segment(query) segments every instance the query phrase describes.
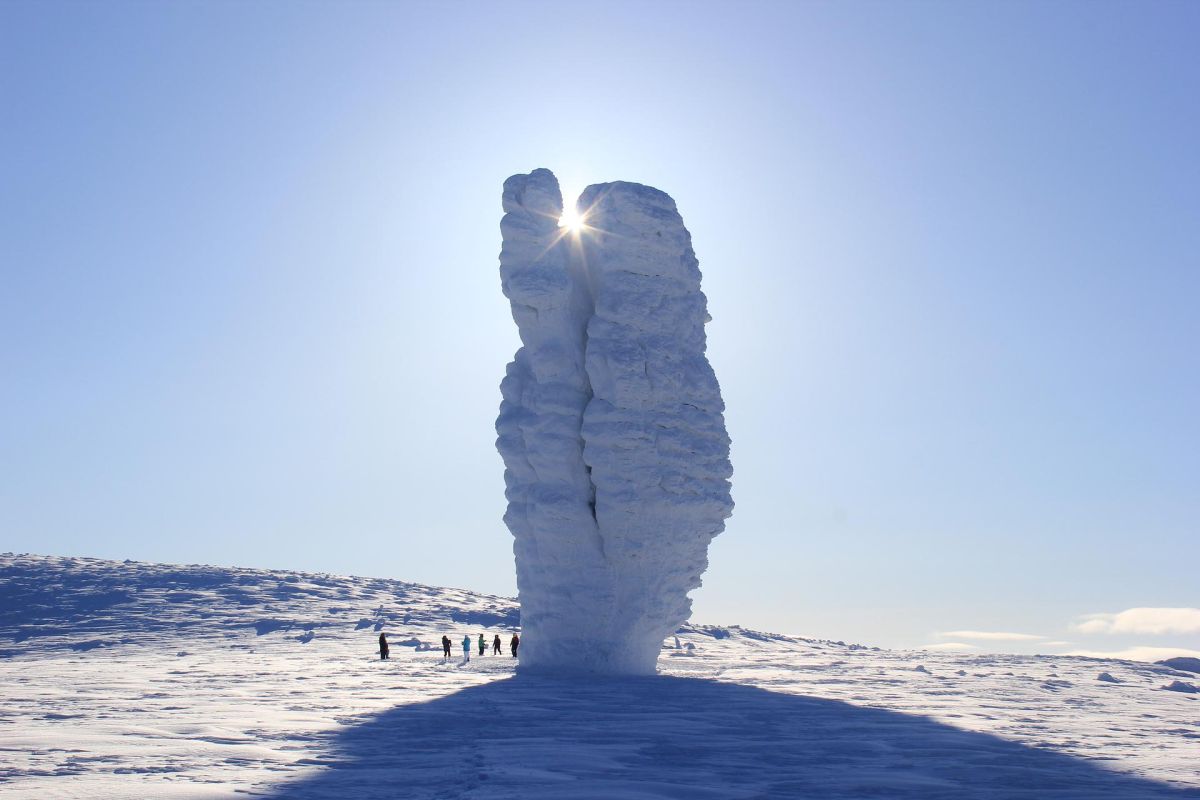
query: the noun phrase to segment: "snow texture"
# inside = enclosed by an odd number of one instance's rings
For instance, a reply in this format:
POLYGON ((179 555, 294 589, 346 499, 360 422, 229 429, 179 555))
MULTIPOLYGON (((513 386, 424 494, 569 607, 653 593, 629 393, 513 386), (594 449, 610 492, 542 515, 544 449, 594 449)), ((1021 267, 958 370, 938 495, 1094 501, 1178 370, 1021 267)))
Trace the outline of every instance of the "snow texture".
POLYGON ((542 168, 504 182, 500 277, 523 343, 502 380, 497 446, 506 465, 507 524, 513 534, 525 645, 521 651, 521 668, 615 674, 652 674, 663 640, 691 616, 688 592, 700 586, 709 544, 731 513, 729 444, 718 381, 705 356, 706 301, 690 237, 671 197, 656 189, 625 181, 589 186, 576 204, 586 226, 577 233, 558 226, 563 200, 552 172, 542 168))
POLYGON ((1081 658, 894 651, 727 627, 686 626, 667 641, 656 676, 575 680, 515 673, 507 645, 519 610, 511 599, 388 580, 248 569, 0 555, 0 796, 7 800, 209 800, 253 797, 283 800, 598 800, 786 799, 853 800, 1200 800, 1200 695, 1160 690, 1172 669, 1148 663, 1081 658), (504 639, 504 653, 462 660, 459 641, 480 634, 504 639), (379 631, 392 641, 390 661, 378 660, 379 631), (455 641, 454 657, 443 660, 439 640, 444 633, 455 641), (1099 668, 1120 679, 1119 685, 1095 681, 1099 668))

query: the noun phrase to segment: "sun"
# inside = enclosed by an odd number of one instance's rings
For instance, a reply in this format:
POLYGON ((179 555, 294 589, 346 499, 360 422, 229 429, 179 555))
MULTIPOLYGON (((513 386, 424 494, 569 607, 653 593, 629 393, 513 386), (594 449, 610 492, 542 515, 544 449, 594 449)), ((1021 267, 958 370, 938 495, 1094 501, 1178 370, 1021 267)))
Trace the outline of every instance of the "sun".
POLYGON ((558 222, 559 227, 565 229, 567 233, 578 234, 584 227, 584 217, 578 213, 575 208, 569 206, 564 208, 563 212, 558 222))

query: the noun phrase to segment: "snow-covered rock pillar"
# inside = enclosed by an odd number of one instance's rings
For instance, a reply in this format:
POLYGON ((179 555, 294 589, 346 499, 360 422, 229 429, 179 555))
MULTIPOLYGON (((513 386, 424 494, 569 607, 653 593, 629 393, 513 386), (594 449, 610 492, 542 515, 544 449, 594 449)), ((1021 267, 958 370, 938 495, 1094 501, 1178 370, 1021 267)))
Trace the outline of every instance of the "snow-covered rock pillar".
POLYGON ((497 445, 506 465, 507 523, 513 534, 522 617, 521 668, 625 674, 653 673, 662 641, 691 614, 687 593, 700 585, 709 543, 731 512, 729 446, 718 383, 705 355, 706 302, 689 236, 670 196, 649 187, 623 182, 590 186, 578 201, 586 225, 579 234, 557 227, 562 201, 555 178, 545 169, 505 181, 501 276, 523 342, 503 381, 497 445))

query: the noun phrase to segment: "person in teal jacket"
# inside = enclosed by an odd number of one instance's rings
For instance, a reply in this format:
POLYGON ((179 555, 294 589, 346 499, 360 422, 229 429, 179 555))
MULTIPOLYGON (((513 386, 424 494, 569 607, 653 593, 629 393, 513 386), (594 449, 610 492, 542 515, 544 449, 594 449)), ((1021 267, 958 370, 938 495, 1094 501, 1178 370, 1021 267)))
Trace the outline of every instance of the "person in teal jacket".
POLYGON ((479 656, 484 656, 486 649, 486 645, 485 641, 484 634, 480 633, 478 637, 479 656))
POLYGON ((471 639, 468 633, 464 638, 462 645, 464 654, 464 660, 469 661, 470 657, 471 643, 471 639))

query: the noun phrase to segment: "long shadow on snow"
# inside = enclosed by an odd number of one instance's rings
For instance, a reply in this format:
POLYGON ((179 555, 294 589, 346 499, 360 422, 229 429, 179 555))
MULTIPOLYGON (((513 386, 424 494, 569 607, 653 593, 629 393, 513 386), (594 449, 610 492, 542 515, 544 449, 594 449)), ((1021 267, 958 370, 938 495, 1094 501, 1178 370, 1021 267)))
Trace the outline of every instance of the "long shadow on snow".
POLYGON ((1114 772, 1102 764, 959 729, 921 717, 714 681, 665 677, 576 681, 523 675, 471 688, 425 703, 397 707, 337 734, 320 758, 307 762, 325 767, 308 778, 278 786, 265 796, 291 800, 319 798, 447 798, 472 797, 570 800, 750 798, 852 798, 1128 800, 1200 798, 1200 790, 1179 788, 1114 772))

